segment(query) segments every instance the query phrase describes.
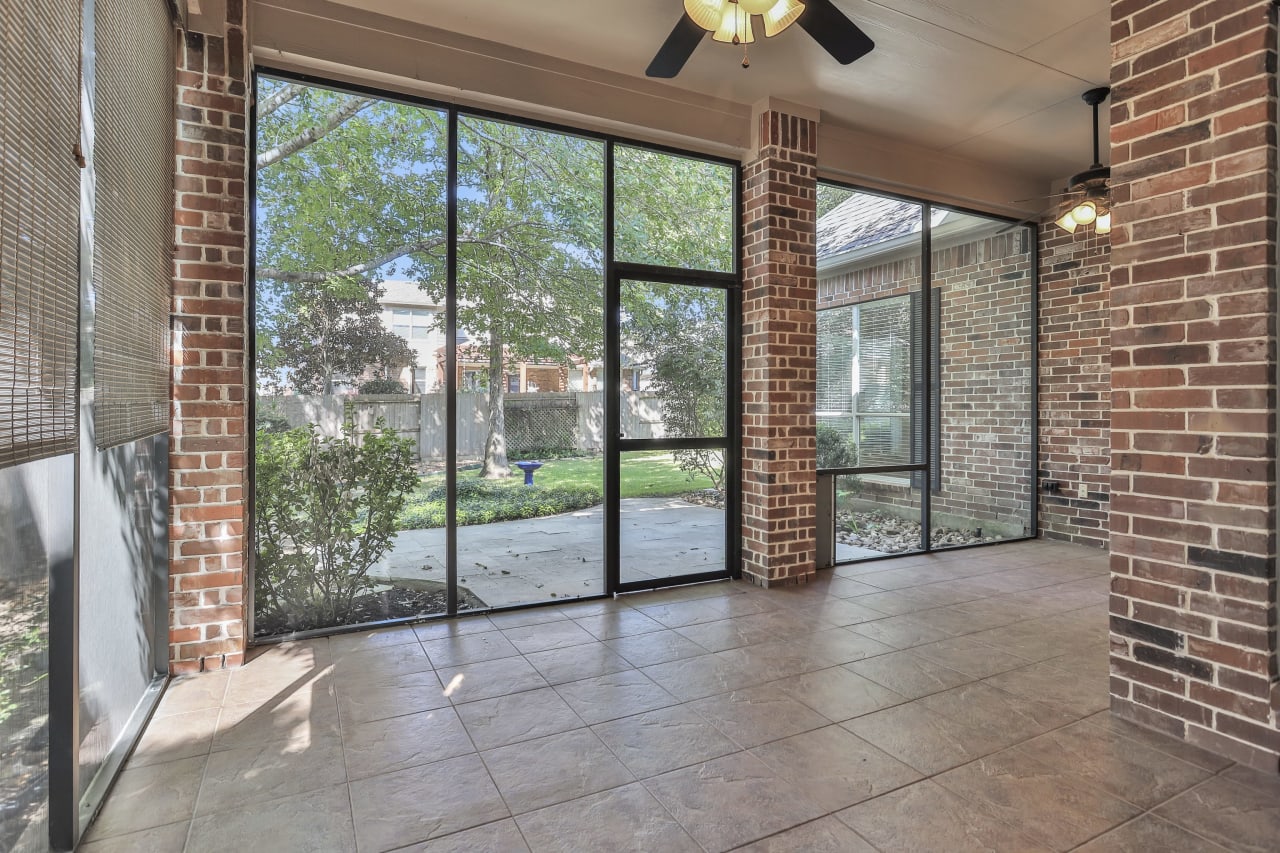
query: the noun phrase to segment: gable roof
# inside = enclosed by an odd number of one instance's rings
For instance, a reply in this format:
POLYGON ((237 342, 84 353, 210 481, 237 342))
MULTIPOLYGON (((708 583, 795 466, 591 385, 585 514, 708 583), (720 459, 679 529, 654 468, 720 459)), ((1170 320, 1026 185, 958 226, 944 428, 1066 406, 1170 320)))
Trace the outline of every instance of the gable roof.
POLYGON ((920 232, 922 227, 921 205, 884 196, 856 192, 819 219, 817 223, 817 256, 820 261, 864 248, 881 244, 920 232))

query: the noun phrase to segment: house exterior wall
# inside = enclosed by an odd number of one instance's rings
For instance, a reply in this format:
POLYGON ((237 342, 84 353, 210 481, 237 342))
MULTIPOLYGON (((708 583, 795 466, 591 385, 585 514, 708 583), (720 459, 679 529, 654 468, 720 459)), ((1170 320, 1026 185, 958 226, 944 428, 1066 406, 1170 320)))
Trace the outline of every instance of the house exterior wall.
MULTIPOLYGON (((950 516, 949 524, 965 518, 975 523, 997 522, 987 535, 1020 536, 1029 531, 1032 495, 1031 417, 1032 254, 1019 233, 1011 232, 934 250, 931 261, 932 287, 938 293, 941 400, 939 420, 941 487, 931 498, 934 516, 950 516)), ((918 255, 827 277, 819 282, 819 310, 920 292, 920 261, 918 255)), ((866 480, 858 495, 862 501, 899 509, 915 519, 921 506, 918 489, 866 480)))
POLYGON ((246 395, 252 390, 246 368, 245 267, 246 257, 247 64, 242 0, 227 0, 225 25, 213 33, 187 32, 178 49, 174 291, 173 304, 172 440, 170 458, 170 671, 182 674, 240 665, 246 642, 245 586, 247 503, 246 395))
POLYGON ((1116 0, 1111 5, 1113 40, 1111 151, 1115 208, 1111 276, 1112 400, 1112 707, 1116 713, 1232 758, 1275 772, 1280 764, 1280 680, 1277 665, 1276 321, 1277 147, 1276 9, 1269 0, 1219 0, 1201 3, 1116 0))
POLYGON ((1039 326, 1039 525, 1042 536, 1102 549, 1108 546, 1110 474, 1110 239, 1087 227, 1069 235, 1049 221, 1040 227, 1039 326), (1046 484, 1057 483, 1056 491, 1046 484))

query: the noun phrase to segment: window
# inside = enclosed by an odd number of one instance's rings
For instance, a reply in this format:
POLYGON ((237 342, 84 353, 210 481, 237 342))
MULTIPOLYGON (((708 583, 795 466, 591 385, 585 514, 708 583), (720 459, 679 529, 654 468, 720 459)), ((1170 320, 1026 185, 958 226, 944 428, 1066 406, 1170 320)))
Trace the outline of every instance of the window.
POLYGON ((414 371, 414 391, 420 394, 429 392, 426 367, 417 367, 414 371))
POLYGON ((394 308, 392 312, 392 332, 408 341, 424 341, 429 340, 437 324, 436 316, 437 312, 431 309, 420 309, 394 308))

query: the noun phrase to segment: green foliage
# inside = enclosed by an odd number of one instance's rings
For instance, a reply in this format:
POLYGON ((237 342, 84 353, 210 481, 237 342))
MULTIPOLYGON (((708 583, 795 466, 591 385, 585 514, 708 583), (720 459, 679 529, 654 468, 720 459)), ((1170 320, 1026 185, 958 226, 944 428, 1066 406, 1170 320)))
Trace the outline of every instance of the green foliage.
POLYGON ((853 440, 838 429, 828 424, 819 423, 817 427, 816 446, 817 468, 824 469, 854 468, 858 463, 858 449, 853 440))
MULTIPOLYGON (((596 487, 579 485, 525 486, 519 483, 499 482, 463 476, 457 483, 458 511, 458 524, 462 526, 541 517, 582 509, 599 504, 603 500, 600 492, 596 487)), ((399 515, 398 527, 403 530, 444 527, 446 519, 446 486, 438 483, 415 494, 399 515)))
POLYGON ((379 420, 378 431, 367 434, 359 447, 349 426, 343 438, 322 438, 313 428, 258 435, 256 465, 257 480, 256 501, 258 547, 255 577, 257 613, 294 631, 345 624, 357 598, 371 589, 368 571, 386 552, 397 529, 396 519, 418 481, 412 467, 412 442, 399 438, 379 420))
MULTIPOLYGON (((21 707, 24 694, 47 677, 47 661, 48 639, 44 623, 47 618, 44 596, 30 596, 28 601, 34 609, 23 609, 15 621, 15 625, 26 624, 25 630, 6 636, 0 643, 0 726, 4 725, 21 707)), ((11 630, 15 626, 5 626, 11 630)))
POLYGON ((375 379, 364 382, 360 385, 358 390, 360 394, 379 395, 407 395, 408 391, 400 380, 390 379, 375 379))

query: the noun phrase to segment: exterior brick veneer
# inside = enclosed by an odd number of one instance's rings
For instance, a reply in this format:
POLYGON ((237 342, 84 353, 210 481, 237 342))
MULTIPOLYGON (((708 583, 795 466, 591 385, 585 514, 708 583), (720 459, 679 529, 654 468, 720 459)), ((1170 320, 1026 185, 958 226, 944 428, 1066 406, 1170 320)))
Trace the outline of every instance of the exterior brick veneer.
POLYGON ((228 0, 226 28, 215 34, 188 32, 178 49, 173 371, 170 503, 170 670, 177 675, 241 664, 246 646, 245 577, 247 506, 246 395, 251 387, 246 372, 245 267, 246 253, 247 65, 241 0, 228 0))
POLYGON ((807 581, 816 572, 816 296, 816 121, 766 109, 758 115, 758 156, 744 168, 742 199, 744 236, 743 263, 742 569, 745 578, 764 586, 807 581))
POLYGON ((1110 237, 1100 236, 1090 227, 1069 235, 1050 222, 1041 226, 1040 252, 1039 353, 1039 448, 1040 530, 1045 537, 1101 548, 1108 547, 1110 472, 1110 237), (1058 483, 1057 491, 1046 490, 1045 482, 1058 483))
POLYGON ((1232 758, 1275 771, 1280 753, 1276 641, 1276 233, 1276 24, 1270 0, 1150 3, 1146 0, 1112 2, 1113 56, 1112 156, 1116 222, 1112 259, 1112 693, 1115 712, 1232 758))

